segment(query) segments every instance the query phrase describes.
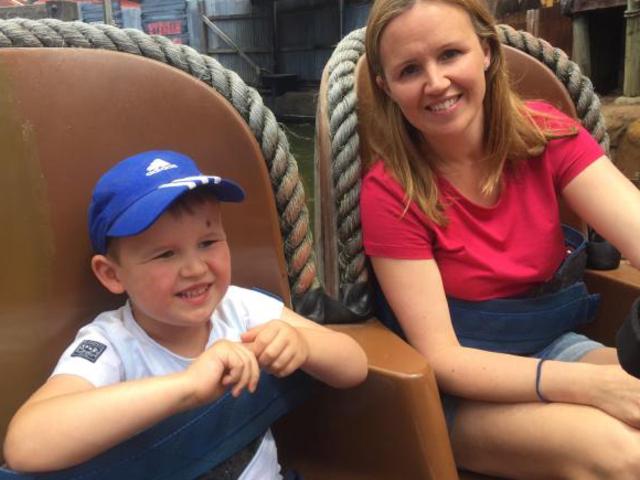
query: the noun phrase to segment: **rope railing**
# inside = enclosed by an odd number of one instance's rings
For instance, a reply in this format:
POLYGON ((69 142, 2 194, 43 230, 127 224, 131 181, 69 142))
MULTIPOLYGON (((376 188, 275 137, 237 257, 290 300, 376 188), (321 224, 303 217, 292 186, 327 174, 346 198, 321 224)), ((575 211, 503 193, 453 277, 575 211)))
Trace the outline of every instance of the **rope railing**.
MULTIPOLYGON (((349 33, 336 47, 327 65, 328 76, 327 109, 332 156, 332 172, 336 213, 339 286, 354 284, 367 281, 367 272, 364 251, 362 245, 360 218, 358 203, 362 167, 359 152, 357 101, 355 86, 356 65, 364 52, 365 27, 349 33)), ((609 148, 609 139, 600 109, 600 102, 589 79, 581 73, 580 68, 561 50, 526 32, 518 31, 507 25, 498 25, 498 31, 501 42, 523 51, 537 59, 549 67, 565 86, 575 104, 578 117, 582 124, 600 144, 606 152, 609 148)))
POLYGON ((518 49, 532 56, 547 66, 565 86, 576 107, 577 116, 583 125, 599 143, 605 151, 609 152, 609 138, 606 128, 599 98, 595 92, 591 80, 583 75, 578 65, 569 59, 566 53, 560 49, 554 47, 544 40, 524 31, 515 30, 510 25, 498 25, 499 40, 504 44, 518 49))
POLYGON ((220 63, 188 46, 175 44, 165 37, 146 34, 136 29, 122 29, 109 25, 62 21, 54 19, 31 20, 25 19, 0 20, 0 47, 94 48, 127 53, 141 56, 164 63, 183 71, 212 87, 229 101, 247 123, 259 144, 268 168, 278 211, 290 286, 293 296, 300 296, 319 286, 304 190, 300 180, 296 161, 291 153, 285 134, 278 124, 274 115, 264 104, 260 95, 254 88, 250 87, 234 72, 223 67, 220 63))
MULTIPOLYGON (((122 29, 107 25, 45 19, 41 20, 12 19, 0 21, 0 47, 96 48, 138 55, 168 64, 185 72, 212 87, 229 101, 247 123, 259 144, 268 168, 278 211, 291 292, 296 297, 320 287, 316 266, 304 192, 297 166, 284 133, 256 90, 250 87, 234 72, 223 67, 218 61, 187 46, 174 44, 165 37, 146 34, 134 29, 122 29)), ((349 285, 367 282, 367 271, 362 242, 358 200, 360 192, 361 161, 359 155, 358 121, 356 108, 355 73, 357 62, 364 52, 364 28, 352 32, 339 43, 328 62, 328 117, 332 156, 332 174, 336 212, 339 285, 349 285)), ((576 106, 579 119, 607 152, 609 141, 597 96, 590 81, 564 53, 543 40, 505 25, 499 25, 498 30, 502 42, 525 52, 547 65, 564 84, 576 106)))

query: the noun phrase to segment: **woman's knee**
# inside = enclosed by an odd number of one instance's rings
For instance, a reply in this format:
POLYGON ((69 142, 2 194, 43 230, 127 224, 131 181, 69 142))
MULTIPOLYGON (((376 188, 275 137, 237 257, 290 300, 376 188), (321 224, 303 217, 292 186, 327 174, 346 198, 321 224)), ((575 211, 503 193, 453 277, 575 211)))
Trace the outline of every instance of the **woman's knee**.
POLYGON ((536 478, 570 480, 614 480, 640 479, 640 431, 633 429, 601 411, 590 407, 565 404, 552 404, 545 406, 537 404, 496 405, 465 402, 460 407, 453 434, 452 444, 458 465, 476 471, 513 478, 536 478))
POLYGON ((617 480, 635 480, 640 479, 640 432, 623 425, 617 425, 608 431, 600 433, 594 438, 586 442, 587 447, 571 461, 566 463, 567 470, 565 478, 572 479, 617 480))

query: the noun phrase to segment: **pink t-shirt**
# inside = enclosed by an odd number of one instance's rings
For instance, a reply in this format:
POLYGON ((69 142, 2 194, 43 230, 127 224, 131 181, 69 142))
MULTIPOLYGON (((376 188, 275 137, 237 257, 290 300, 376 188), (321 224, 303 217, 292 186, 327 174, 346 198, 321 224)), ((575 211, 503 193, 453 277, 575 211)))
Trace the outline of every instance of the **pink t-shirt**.
MULTIPOLYGON (((368 256, 402 259, 436 259, 447 295, 464 300, 483 300, 517 296, 550 279, 566 255, 558 212, 558 196, 567 184, 596 159, 603 155, 603 151, 587 131, 580 127, 576 136, 551 140, 542 155, 525 161, 517 170, 503 173, 504 186, 495 205, 488 208, 477 205, 465 198, 444 178, 437 178, 442 203, 449 223, 442 227, 429 220, 416 203, 411 202, 406 214, 402 216, 405 206, 403 189, 390 173, 385 170, 383 161, 377 161, 363 177, 360 206, 364 248, 368 256)), ((530 102, 529 106, 550 115, 564 117, 559 111, 542 102, 530 102)))

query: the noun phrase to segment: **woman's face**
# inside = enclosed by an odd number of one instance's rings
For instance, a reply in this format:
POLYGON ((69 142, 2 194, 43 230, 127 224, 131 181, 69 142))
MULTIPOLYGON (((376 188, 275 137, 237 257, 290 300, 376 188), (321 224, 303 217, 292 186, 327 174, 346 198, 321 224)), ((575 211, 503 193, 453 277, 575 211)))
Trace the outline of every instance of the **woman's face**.
POLYGON ((439 1, 419 1, 415 5, 391 21, 383 31, 380 41, 380 55, 384 76, 377 78, 378 84, 399 107, 408 121, 425 136, 428 142, 480 141, 483 137, 483 103, 486 87, 484 71, 489 66, 490 57, 489 48, 481 42, 474 29, 468 14, 458 6, 439 1))

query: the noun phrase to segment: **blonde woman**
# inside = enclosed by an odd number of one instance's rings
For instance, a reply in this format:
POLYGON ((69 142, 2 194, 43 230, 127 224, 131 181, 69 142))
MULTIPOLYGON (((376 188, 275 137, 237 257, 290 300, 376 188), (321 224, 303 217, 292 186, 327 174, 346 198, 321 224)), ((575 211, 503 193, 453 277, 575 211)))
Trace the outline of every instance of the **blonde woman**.
POLYGON ((366 50, 374 92, 374 119, 385 128, 373 140, 374 157, 363 178, 361 208, 364 245, 382 290, 407 339, 433 365, 441 391, 456 462, 460 468, 508 478, 639 479, 640 470, 640 382, 620 369, 615 351, 572 331, 593 314, 594 301, 575 274, 574 264, 584 248, 577 233, 561 228, 557 206, 560 198, 619 249, 637 267, 640 262, 640 193, 614 166, 584 129, 544 102, 522 102, 510 89, 494 21, 480 0, 376 0, 367 25, 366 50), (576 250, 569 256, 567 244, 576 250))

